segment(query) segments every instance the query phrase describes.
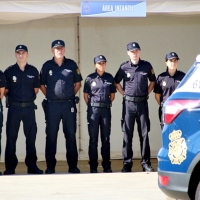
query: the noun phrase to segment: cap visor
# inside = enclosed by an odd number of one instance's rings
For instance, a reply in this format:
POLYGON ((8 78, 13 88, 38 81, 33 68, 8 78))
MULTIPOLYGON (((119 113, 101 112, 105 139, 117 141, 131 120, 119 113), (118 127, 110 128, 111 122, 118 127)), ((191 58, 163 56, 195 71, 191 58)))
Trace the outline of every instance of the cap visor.
POLYGON ((60 47, 65 47, 62 45, 54 45, 53 48, 60 47))
POLYGON ((22 49, 19 49, 15 50, 15 52, 22 51, 28 52, 26 51, 28 50, 22 49))
POLYGON ((141 50, 140 48, 132 48, 134 49, 129 49, 128 51, 141 50))
POLYGON ((99 63, 103 61, 104 62, 108 62, 105 60, 100 60, 95 63, 99 63))
POLYGON ((171 57, 167 59, 170 60, 176 58, 178 60, 180 59, 177 57, 171 57))

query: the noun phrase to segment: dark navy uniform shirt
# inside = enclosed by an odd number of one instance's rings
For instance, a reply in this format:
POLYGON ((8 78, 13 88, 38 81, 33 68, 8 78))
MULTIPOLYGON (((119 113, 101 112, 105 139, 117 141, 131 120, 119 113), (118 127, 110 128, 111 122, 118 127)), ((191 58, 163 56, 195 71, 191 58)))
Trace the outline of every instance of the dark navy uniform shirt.
POLYGON ((89 94, 89 102, 97 103, 98 102, 107 103, 111 103, 110 98, 110 94, 116 92, 116 88, 114 83, 114 79, 112 75, 110 73, 104 72, 105 73, 101 76, 96 72, 94 72, 87 77, 85 81, 83 92, 89 94))
POLYGON ((6 81, 4 73, 0 70, 0 88, 6 87, 6 81))
POLYGON ((46 86, 46 98, 49 99, 63 99, 72 98, 75 96, 74 91, 74 83, 76 83, 82 81, 82 77, 77 65, 73 60, 64 58, 63 63, 61 66, 57 66, 59 65, 54 61, 54 57, 53 59, 46 62, 44 64, 40 73, 40 84, 46 86))
POLYGON ((169 76, 171 75, 167 72, 169 71, 164 72, 159 75, 158 76, 154 89, 154 93, 160 94, 161 95, 160 100, 161 103, 164 103, 167 99, 174 91, 179 84, 181 80, 182 80, 185 75, 185 73, 177 70, 174 75, 175 76, 169 76))
POLYGON ((133 62, 129 61, 122 63, 117 73, 116 74, 114 79, 116 84, 120 83, 123 78, 123 86, 124 94, 130 96, 135 97, 139 97, 148 96, 148 78, 149 80, 149 81, 154 82, 156 79, 153 68, 149 62, 143 60, 139 60, 139 64, 135 65, 131 63, 133 62))
POLYGON ((20 68, 17 63, 7 68, 4 73, 5 73, 6 81, 7 81, 6 88, 7 90, 8 88, 8 99, 9 101, 18 102, 30 102, 35 100, 36 99, 36 95, 34 89, 35 88, 40 88, 39 76, 39 72, 38 71, 34 66, 27 64, 26 65, 24 71, 20 70, 20 68))

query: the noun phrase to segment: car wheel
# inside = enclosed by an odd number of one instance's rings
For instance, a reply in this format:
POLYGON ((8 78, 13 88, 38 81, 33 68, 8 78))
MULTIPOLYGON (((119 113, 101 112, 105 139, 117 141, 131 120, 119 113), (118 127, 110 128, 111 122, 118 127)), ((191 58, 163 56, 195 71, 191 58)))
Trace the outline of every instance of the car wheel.
POLYGON ((195 200, 200 200, 200 181, 197 187, 195 196, 195 200))

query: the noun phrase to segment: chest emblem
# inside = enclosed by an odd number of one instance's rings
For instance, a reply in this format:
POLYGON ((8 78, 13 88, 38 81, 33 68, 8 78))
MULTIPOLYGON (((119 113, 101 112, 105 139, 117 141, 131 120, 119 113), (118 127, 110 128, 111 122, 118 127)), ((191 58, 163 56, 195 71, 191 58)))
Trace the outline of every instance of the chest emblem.
POLYGON ((91 85, 91 86, 95 87, 93 86, 96 86, 96 82, 94 80, 91 85))
POLYGON ((51 77, 53 73, 52 70, 49 70, 49 74, 51 77))
POLYGON ((163 86, 166 86, 166 82, 164 80, 162 83, 163 86))
POLYGON ((13 82, 16 82, 17 81, 17 77, 15 76, 13 76, 13 82))
POLYGON ((173 132, 169 134, 169 138, 171 142, 169 144, 169 149, 168 156, 172 164, 176 164, 180 165, 186 158, 187 151, 187 147, 186 143, 185 138, 181 137, 182 135, 182 131, 180 130, 174 130, 173 132))
POLYGON ((65 69, 65 71, 70 72, 72 72, 72 70, 65 69))
POLYGON ((105 81, 105 84, 110 85, 113 83, 105 81))
POLYGON ((35 77, 31 75, 27 75, 27 77, 31 79, 32 78, 33 78, 35 77))
POLYGON ((127 78, 130 78, 131 74, 129 73, 127 73, 127 78))

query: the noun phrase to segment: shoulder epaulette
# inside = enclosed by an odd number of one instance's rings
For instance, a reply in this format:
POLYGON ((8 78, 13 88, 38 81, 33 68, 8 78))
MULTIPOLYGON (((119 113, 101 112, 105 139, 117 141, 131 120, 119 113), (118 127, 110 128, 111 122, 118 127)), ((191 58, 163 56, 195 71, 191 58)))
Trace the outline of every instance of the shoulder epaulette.
POLYGON ((13 67, 15 64, 12 64, 14 65, 9 65, 11 66, 7 67, 5 71, 13 67))
POLYGON ((129 62, 130 61, 127 61, 123 62, 120 66, 120 67, 125 64, 129 62))

